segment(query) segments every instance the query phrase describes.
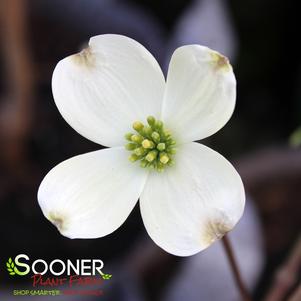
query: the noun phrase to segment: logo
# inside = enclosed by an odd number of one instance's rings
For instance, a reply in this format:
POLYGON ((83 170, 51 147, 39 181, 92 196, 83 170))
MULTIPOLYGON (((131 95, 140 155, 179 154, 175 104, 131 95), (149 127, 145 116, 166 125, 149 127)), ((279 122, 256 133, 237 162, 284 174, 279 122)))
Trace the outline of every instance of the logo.
POLYGON ((10 257, 6 263, 7 268, 7 272, 8 271, 10 275, 15 275, 17 271, 18 274, 19 272, 17 269, 15 272, 15 265, 11 258, 10 257))
POLYGON ((31 275, 32 283, 32 288, 43 288, 43 290, 13 290, 13 295, 53 295, 95 295, 99 296, 104 293, 100 290, 82 290, 82 288, 89 286, 90 288, 94 286, 98 287, 103 284, 103 281, 110 280, 112 275, 103 272, 104 262, 100 259, 83 259, 69 260, 54 259, 49 262, 41 258, 33 260, 31 260, 27 254, 18 254, 15 258, 9 257, 6 263, 6 270, 11 277, 31 275), (45 290, 45 288, 51 288, 51 290, 45 290), (54 287, 59 289, 52 290, 54 287))
POLYGON ((77 259, 75 263, 68 259, 65 263, 63 260, 57 259, 52 260, 49 264, 43 259, 38 259, 34 261, 29 265, 30 258, 26 254, 21 254, 16 256, 14 260, 10 257, 6 263, 7 270, 11 276, 17 275, 22 276, 29 274, 32 270, 32 273, 38 275, 43 275, 49 272, 55 276, 60 276, 67 273, 67 276, 73 275, 94 276, 98 274, 104 279, 109 280, 113 275, 103 273, 102 271, 104 264, 102 260, 98 259, 77 259), (20 272, 20 268, 22 269, 20 272))

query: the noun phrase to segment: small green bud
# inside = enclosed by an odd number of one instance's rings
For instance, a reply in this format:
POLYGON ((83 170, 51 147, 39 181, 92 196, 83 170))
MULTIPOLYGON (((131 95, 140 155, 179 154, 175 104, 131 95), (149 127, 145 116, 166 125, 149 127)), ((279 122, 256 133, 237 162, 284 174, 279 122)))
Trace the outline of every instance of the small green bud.
POLYGON ((153 132, 151 135, 151 136, 155 143, 159 143, 160 141, 160 134, 156 132, 153 132))
POLYGON ((160 151, 161 151, 165 150, 166 146, 165 143, 160 143, 157 145, 157 149, 160 151))
POLYGON ((141 131, 144 127, 143 123, 139 122, 141 121, 137 121, 133 123, 133 129, 137 131, 137 132, 141 131))
POLYGON ((163 122, 159 120, 156 120, 155 125, 156 128, 158 129, 162 129, 163 125, 163 122))
POLYGON ((173 166, 175 163, 175 161, 171 159, 171 160, 168 161, 167 165, 169 166, 173 166))
POLYGON ((137 161, 139 158, 140 157, 135 154, 132 154, 129 158, 130 161, 133 162, 137 161))
POLYGON ((149 163, 147 160, 143 160, 140 162, 140 166, 143 168, 147 167, 149 163))
POLYGON ((134 134, 131 138, 132 142, 134 142, 138 144, 139 144, 143 141, 143 137, 139 135, 134 134))
POLYGON ((145 158, 148 162, 151 162, 155 160, 157 156, 158 152, 155 150, 151 151, 150 151, 145 158))
POLYGON ((132 133, 128 133, 125 135, 125 139, 129 141, 131 141, 131 138, 133 134, 132 133))
POLYGON ((129 143, 125 145, 125 148, 130 151, 130 150, 134 150, 137 146, 137 145, 133 143, 129 143))
POLYGON ((157 166, 156 167, 157 171, 159 172, 163 172, 165 167, 161 162, 158 162, 157 166))
POLYGON ((167 150, 169 154, 173 155, 176 154, 176 148, 170 148, 167 150))
POLYGON ((151 126, 153 126, 155 124, 156 120, 153 116, 148 116, 147 119, 148 124, 151 126))
POLYGON ((170 130, 166 130, 165 129, 164 134, 167 138, 171 136, 171 134, 170 130))
POLYGON ((147 126, 146 125, 143 129, 143 134, 146 136, 150 136, 151 135, 153 131, 151 127, 147 126))
POLYGON ((139 147, 134 150, 134 154, 138 155, 136 156, 141 156, 145 154, 145 149, 143 147, 139 147))
POLYGON ((153 146, 155 146, 153 142, 147 139, 144 139, 142 142, 142 144, 143 148, 147 149, 151 149, 155 147, 153 146))
POLYGON ((175 145, 176 143, 176 141, 172 139, 168 139, 169 146, 170 145, 175 145))
POLYGON ((165 153, 160 153, 160 162, 163 164, 167 164, 169 160, 169 156, 165 153))

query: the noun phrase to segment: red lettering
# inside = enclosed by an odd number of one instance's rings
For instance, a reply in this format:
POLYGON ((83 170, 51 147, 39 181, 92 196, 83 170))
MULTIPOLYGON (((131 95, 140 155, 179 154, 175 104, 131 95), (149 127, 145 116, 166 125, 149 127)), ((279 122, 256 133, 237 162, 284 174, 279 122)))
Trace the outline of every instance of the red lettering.
POLYGON ((49 277, 45 279, 43 279, 42 275, 38 274, 36 274, 30 278, 34 279, 33 280, 33 287, 36 287, 37 285, 44 286, 52 286, 50 287, 62 285, 67 281, 67 278, 51 278, 49 277))

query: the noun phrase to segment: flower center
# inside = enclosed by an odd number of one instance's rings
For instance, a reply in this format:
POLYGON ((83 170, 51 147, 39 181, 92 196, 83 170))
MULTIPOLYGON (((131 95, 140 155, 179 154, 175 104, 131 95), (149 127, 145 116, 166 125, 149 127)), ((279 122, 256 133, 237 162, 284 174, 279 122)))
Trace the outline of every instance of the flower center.
POLYGON ((176 142, 171 136, 170 132, 164 128, 163 121, 157 120, 152 116, 147 117, 147 125, 145 125, 141 122, 137 121, 133 123, 133 128, 136 133, 129 133, 125 135, 126 140, 130 141, 125 145, 126 149, 133 152, 128 159, 132 162, 140 161, 140 166, 143 168, 148 168, 156 170, 161 173, 167 166, 170 166, 174 164, 173 156, 176 152, 176 147, 175 149, 176 142))

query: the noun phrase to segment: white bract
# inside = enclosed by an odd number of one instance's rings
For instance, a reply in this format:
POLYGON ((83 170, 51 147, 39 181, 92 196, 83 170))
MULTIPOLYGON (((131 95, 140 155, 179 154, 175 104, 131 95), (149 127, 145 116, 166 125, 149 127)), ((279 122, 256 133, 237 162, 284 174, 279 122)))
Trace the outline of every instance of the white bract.
POLYGON ((44 214, 57 227, 61 234, 70 238, 96 238, 110 234, 123 224, 139 198, 142 217, 148 233, 155 243, 171 254, 186 256, 194 254, 206 248, 233 228, 242 215, 245 201, 244 188, 240 177, 234 168, 222 155, 203 145, 193 142, 212 135, 225 125, 233 113, 236 96, 236 81, 231 66, 225 57, 209 48, 198 45, 189 45, 178 48, 172 56, 166 81, 157 61, 141 44, 125 36, 109 34, 91 37, 88 48, 77 54, 69 56, 58 63, 53 73, 52 86, 55 102, 61 114, 74 129, 86 138, 110 148, 77 156, 60 163, 49 172, 41 183, 38 193, 38 200, 44 214))

